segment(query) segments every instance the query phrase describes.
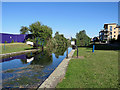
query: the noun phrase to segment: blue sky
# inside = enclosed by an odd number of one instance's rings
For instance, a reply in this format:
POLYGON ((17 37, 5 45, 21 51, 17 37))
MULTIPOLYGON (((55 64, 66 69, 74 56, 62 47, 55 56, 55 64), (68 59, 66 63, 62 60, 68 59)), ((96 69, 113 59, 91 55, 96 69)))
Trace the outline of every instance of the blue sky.
POLYGON ((99 32, 103 27, 104 23, 118 23, 118 3, 116 2, 3 2, 2 5, 2 32, 7 33, 19 33, 21 26, 28 26, 33 23, 37 21, 40 21, 42 24, 47 25, 52 28, 53 32, 53 36, 56 31, 59 31, 59 33, 64 34, 65 37, 75 37, 76 33, 80 31, 81 30, 86 30, 87 34, 91 37, 97 36, 99 33, 99 32))

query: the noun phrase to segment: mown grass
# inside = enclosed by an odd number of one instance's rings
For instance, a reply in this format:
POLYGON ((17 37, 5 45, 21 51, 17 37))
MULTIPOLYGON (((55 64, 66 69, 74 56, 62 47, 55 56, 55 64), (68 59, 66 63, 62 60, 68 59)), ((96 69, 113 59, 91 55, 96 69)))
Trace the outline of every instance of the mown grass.
POLYGON ((24 44, 26 43, 9 43, 11 44, 7 43, 9 44, 5 44, 5 48, 4 49, 4 44, 1 44, 0 46, 1 52, 2 54, 14 52, 23 51, 29 49, 30 49, 34 48, 29 45, 24 44))
MULTIPOLYGON (((118 88, 118 51, 114 51, 110 50, 109 51, 97 50, 93 53, 91 48, 79 48, 79 56, 84 56, 84 59, 71 59, 69 63, 65 77, 65 79, 57 85, 57 88, 118 88)), ((75 53, 77 53, 75 50, 74 56, 78 55, 75 53)))

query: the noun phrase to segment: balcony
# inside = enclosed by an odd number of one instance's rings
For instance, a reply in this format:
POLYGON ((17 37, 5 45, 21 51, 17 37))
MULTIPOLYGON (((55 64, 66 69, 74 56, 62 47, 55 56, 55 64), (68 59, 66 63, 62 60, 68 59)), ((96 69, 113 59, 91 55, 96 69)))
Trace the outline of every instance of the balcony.
POLYGON ((108 29, 103 29, 105 30, 102 30, 98 33, 108 33, 109 32, 108 29))
POLYGON ((106 37, 104 37, 104 40, 108 40, 108 38, 106 37))
POLYGON ((103 38, 104 40, 108 40, 109 37, 108 36, 104 36, 103 38))
POLYGON ((105 36, 108 36, 110 34, 108 33, 104 33, 105 36))

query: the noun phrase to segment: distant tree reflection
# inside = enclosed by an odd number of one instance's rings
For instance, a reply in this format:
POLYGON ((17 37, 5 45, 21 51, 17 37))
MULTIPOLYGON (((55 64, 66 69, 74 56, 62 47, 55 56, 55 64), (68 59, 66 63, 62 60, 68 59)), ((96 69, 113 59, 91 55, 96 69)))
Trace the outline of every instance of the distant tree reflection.
POLYGON ((34 59, 31 63, 31 65, 43 65, 41 66, 47 65, 52 63, 52 54, 50 54, 46 51, 42 51, 44 52, 38 52, 34 53, 34 59))
POLYGON ((49 49, 47 49, 43 51, 39 51, 32 53, 30 53, 26 54, 26 60, 25 59, 21 59, 21 61, 23 64, 27 64, 29 62, 27 60, 31 60, 30 63, 32 65, 42 65, 42 66, 51 64, 52 62, 53 57, 52 59, 52 53, 54 53, 56 58, 59 58, 60 54, 61 56, 65 54, 64 53, 67 49, 69 47, 65 46, 57 46, 53 49, 47 50, 49 49))
POLYGON ((55 46, 53 53, 54 53, 56 58, 59 58, 60 55, 64 55, 64 53, 67 49, 69 47, 65 46, 57 46, 56 48, 55 46))
POLYGON ((21 59, 22 64, 27 64, 28 63, 26 59, 21 59))

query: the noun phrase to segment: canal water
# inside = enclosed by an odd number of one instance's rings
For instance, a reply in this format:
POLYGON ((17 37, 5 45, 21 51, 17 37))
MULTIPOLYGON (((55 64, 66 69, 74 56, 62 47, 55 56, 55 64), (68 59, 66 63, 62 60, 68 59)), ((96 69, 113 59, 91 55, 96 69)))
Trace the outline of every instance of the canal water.
MULTIPOLYGON (((2 84, 3 88, 38 88, 49 76, 56 68, 62 61, 66 56, 66 49, 64 48, 58 48, 50 52, 47 50, 43 51, 39 51, 32 53, 33 52, 19 55, 8 58, 0 59, 0 63, 2 66, 2 84)), ((73 48, 68 48, 68 52, 69 54, 72 49, 73 48)))

